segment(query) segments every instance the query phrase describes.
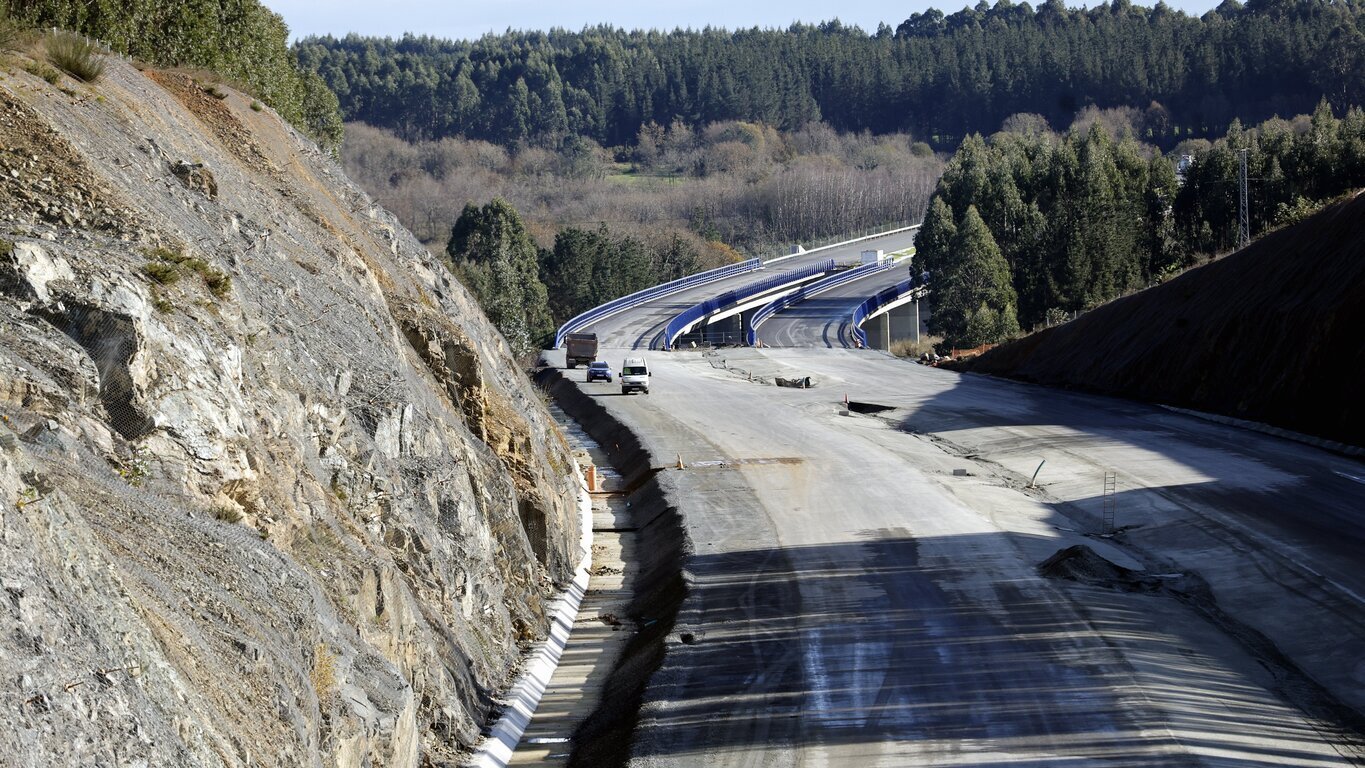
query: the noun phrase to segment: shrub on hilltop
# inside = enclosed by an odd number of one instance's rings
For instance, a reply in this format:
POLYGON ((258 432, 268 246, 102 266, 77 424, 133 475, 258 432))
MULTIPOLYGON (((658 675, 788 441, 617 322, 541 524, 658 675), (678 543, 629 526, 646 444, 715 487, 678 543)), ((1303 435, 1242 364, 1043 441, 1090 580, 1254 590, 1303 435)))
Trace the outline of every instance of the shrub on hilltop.
POLYGON ((176 3, 135 0, 0 0, 0 14, 27 26, 62 29, 99 39, 118 52, 156 65, 202 67, 240 84, 330 151, 340 145, 342 130, 336 98, 316 73, 299 70, 288 47, 288 30, 282 18, 254 0, 190 0, 176 3))

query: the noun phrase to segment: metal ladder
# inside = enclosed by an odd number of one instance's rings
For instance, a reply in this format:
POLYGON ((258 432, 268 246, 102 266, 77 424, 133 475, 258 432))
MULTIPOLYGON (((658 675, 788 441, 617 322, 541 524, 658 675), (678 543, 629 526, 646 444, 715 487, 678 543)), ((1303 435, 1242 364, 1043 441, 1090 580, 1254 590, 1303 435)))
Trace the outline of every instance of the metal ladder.
POLYGON ((1111 534, 1115 532, 1115 519, 1117 504, 1117 476, 1115 472, 1106 472, 1104 476, 1103 494, 1102 498, 1103 528, 1102 533, 1111 534))

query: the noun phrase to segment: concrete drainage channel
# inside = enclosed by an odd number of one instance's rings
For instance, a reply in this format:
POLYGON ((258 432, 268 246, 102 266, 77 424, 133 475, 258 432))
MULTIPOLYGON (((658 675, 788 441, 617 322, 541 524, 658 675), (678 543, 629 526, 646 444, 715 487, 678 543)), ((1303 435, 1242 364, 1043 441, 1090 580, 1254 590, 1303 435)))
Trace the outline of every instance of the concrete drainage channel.
MULTIPOLYGON (((612 469, 603 493, 593 493, 595 549, 609 560, 617 537, 624 566, 619 583, 626 592, 615 596, 615 607, 590 587, 577 621, 570 656, 580 656, 579 643, 596 646, 590 652, 599 654, 598 668, 582 677, 575 688, 582 701, 544 706, 559 712, 560 728, 574 727, 566 722, 571 718, 578 723, 571 736, 540 734, 533 719, 519 748, 503 765, 540 764, 610 768, 628 763, 641 702, 648 680, 662 662, 666 644, 686 592, 681 566, 688 544, 677 511, 670 506, 655 477, 657 465, 632 432, 617 421, 592 398, 584 394, 557 369, 546 368, 535 379, 597 445, 596 458, 604 458, 612 469), (583 707, 593 707, 584 717, 583 707)), ((613 579, 615 567, 594 563, 604 583, 613 579)))

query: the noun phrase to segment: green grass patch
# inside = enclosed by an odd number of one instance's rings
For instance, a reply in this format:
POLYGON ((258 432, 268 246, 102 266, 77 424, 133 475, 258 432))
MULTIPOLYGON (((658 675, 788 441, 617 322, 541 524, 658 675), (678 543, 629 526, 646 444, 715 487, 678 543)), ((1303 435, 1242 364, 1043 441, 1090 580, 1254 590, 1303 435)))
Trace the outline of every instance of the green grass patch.
POLYGON ((145 252, 153 260, 144 265, 144 272, 157 283, 168 286, 174 284, 187 274, 197 274, 202 279, 207 290, 217 299, 224 299, 230 295, 232 283, 230 276, 200 258, 191 256, 183 252, 163 247, 156 247, 145 252))
POLYGON ((46 48, 49 61, 58 68, 79 80, 88 83, 95 83, 103 74, 105 63, 102 50, 97 44, 79 35, 61 32, 47 37, 46 48))
POLYGON ((215 519, 225 523, 234 524, 239 522, 244 518, 241 512, 237 507, 227 504, 222 504, 213 507, 212 512, 215 519))
POLYGON ((629 186, 641 186, 676 182, 686 177, 683 173, 667 172, 644 173, 629 170, 606 175, 605 179, 609 182, 629 186))
POLYGON ((166 314, 172 313, 176 308, 175 304, 163 294, 158 291, 154 291, 152 299, 153 306, 159 313, 166 314))
POLYGON ((59 83, 62 77, 61 72, 46 63, 38 62, 30 62, 23 66, 24 70, 31 74, 44 80, 50 84, 55 85, 59 83))
POLYGON ((184 275, 176 264, 159 261, 153 261, 145 263, 143 270, 152 280, 159 284, 168 286, 177 283, 184 275))
POLYGON ((223 299, 228 297, 231 291, 231 277, 217 269, 209 268, 208 272, 202 274, 207 288, 214 297, 219 299, 223 299))

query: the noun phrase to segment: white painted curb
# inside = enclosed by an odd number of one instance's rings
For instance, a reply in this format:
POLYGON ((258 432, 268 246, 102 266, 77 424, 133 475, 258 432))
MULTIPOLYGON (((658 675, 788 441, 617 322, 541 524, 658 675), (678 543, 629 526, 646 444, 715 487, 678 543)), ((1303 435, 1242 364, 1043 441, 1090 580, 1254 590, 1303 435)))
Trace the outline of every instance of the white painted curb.
POLYGON ((557 667, 568 641, 581 604, 588 587, 592 548, 592 510, 591 499, 581 469, 575 460, 574 471, 579 483, 578 501, 582 530, 580 540, 581 557, 572 581, 562 594, 553 600, 550 607, 551 623, 549 637, 532 653, 527 667, 507 695, 507 708, 491 730, 490 735, 481 741, 467 764, 475 768, 505 768, 528 726, 557 667))

